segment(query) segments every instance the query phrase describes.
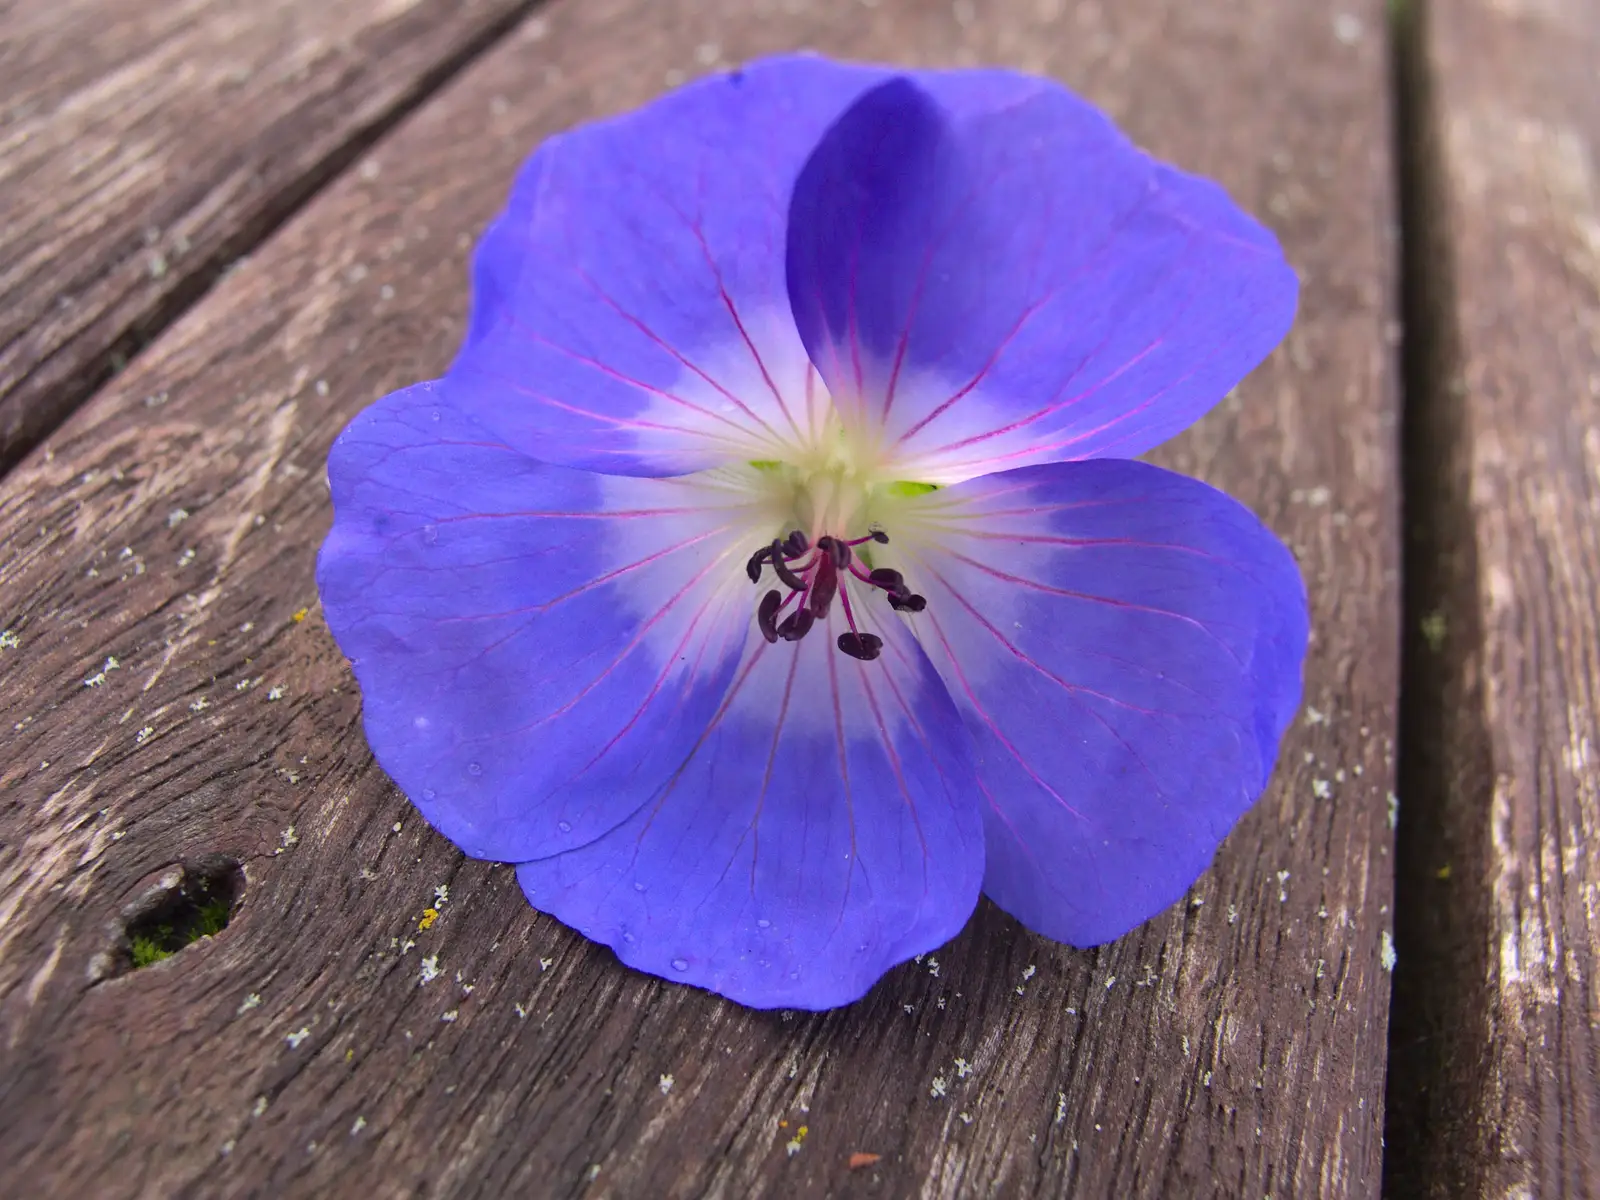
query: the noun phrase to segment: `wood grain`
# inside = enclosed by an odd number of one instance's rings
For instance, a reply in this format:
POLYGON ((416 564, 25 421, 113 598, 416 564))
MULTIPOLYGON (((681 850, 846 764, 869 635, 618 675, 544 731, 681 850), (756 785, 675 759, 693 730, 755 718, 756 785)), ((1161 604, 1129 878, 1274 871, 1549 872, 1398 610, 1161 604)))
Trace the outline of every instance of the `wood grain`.
POLYGON ((1389 171, 1379 5, 1343 17, 1271 0, 1126 0, 1118 5, 824 0, 558 0, 371 151, 0 485, 0 622, 19 644, 0 653, 0 708, 10 741, 0 788, 0 1020, 4 1021, 3 1174, 46 1194, 482 1196, 1376 1195, 1387 1005, 1388 821, 1398 651, 1389 171), (950 947, 896 971, 857 1006, 823 1015, 757 1013, 631 972, 525 905, 509 869, 466 860, 427 828, 369 759, 352 679, 317 616, 311 562, 329 517, 321 464, 334 433, 367 401, 442 368, 463 328, 467 249, 535 140, 576 120, 631 105, 716 64, 795 45, 919 64, 999 62, 1056 74, 1102 103, 1152 150, 1218 178, 1277 227, 1305 280, 1302 315, 1286 345, 1203 425, 1158 456, 1235 491, 1300 552, 1315 609, 1306 716, 1291 733, 1275 783, 1183 905, 1113 945, 1082 953, 1035 938, 987 905, 950 947), (134 973, 116 973, 123 916, 175 866, 222 853, 244 864, 241 909, 222 933, 134 973), (437 922, 418 928, 439 884, 449 888, 437 922))
POLYGON ((1600 16, 1593 6, 1562 0, 1470 0, 1429 9, 1427 23, 1406 28, 1412 161, 1412 350, 1408 466, 1418 479, 1413 559, 1419 564, 1407 609, 1419 637, 1407 664, 1408 753, 1404 776, 1401 957, 1396 986, 1392 1187, 1398 1196, 1600 1196, 1600 896, 1600 274, 1600 16))
POLYGON ((204 0, 19 0, 0 8, 0 439, 0 472, 5 470, 156 331, 399 114, 532 5, 530 0, 290 0, 270 4, 204 0))

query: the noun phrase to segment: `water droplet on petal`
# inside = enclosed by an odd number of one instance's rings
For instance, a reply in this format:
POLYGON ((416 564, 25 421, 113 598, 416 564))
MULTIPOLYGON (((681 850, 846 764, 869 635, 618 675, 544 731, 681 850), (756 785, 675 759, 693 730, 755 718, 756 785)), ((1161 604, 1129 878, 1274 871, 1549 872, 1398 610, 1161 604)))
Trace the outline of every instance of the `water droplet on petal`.
POLYGON ((769 928, 771 924, 770 920, 762 918, 764 919, 758 919, 757 924, 758 927, 764 929, 769 928))
POLYGON ((800 974, 799 970, 795 970, 790 973, 789 978, 792 980, 797 980, 800 978, 800 974))
POLYGON ((644 892, 646 889, 646 885, 636 880, 633 885, 634 889, 639 892, 644 892))
POLYGON ((681 972, 687 970, 689 966, 688 960, 681 958, 676 958, 671 961, 671 965, 673 969, 681 972))
POLYGON ((630 932, 624 932, 622 936, 625 943, 633 943, 635 940, 635 936, 630 932))
POLYGON ((483 772, 483 768, 480 762, 469 762, 467 769, 468 773, 474 776, 480 776, 483 772))
POLYGON ((436 797, 435 789, 427 788, 422 790, 422 798, 426 801, 433 801, 436 797))
POLYGON ((558 822, 558 830, 563 833, 571 832, 572 827, 570 823, 564 820, 558 822))
POLYGON ((431 420, 436 422, 442 420, 442 413, 438 408, 431 411, 431 420))

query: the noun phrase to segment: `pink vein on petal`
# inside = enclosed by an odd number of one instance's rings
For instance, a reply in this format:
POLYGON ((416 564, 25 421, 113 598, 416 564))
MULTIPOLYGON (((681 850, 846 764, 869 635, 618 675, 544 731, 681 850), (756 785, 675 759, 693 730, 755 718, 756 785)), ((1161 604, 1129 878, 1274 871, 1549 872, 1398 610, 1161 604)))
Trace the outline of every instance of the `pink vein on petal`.
POLYGON ((1052 298, 1054 294, 1047 294, 1044 298, 1030 303, 1024 310, 996 348, 967 382, 952 395, 915 423, 896 439, 896 445, 903 444, 969 394, 979 385, 1030 319, 1052 298))
POLYGON ((1088 823, 1088 819, 1068 802, 1037 773, 1000 729, 998 724, 982 705, 963 670, 939 621, 930 613, 931 622, 960 685, 963 694, 974 710, 995 737, 1030 778, 1065 810, 1075 817, 1088 823))
MULTIPOLYGON (((572 778, 574 780, 596 765, 637 723, 653 702, 668 678, 672 673, 684 650, 689 644, 698 626, 716 601, 710 600, 703 604, 694 614, 678 643, 664 659, 664 664, 639 705, 627 721, 617 732, 572 778)), ((565 707, 570 710, 575 700, 565 707)))
MULTIPOLYGON (((842 925, 859 859, 853 791, 849 775, 847 745, 843 725, 843 716, 840 698, 835 657, 824 650, 824 657, 828 667, 841 781, 844 789, 850 838, 850 868, 846 875, 845 891, 841 900, 839 918, 835 925, 835 931, 842 925)), ((826 633, 832 634, 831 620, 826 633)))
MULTIPOLYGON (((774 726, 766 764, 754 812, 749 827, 752 843, 750 867, 750 886, 752 897, 755 891, 755 877, 759 856, 759 823, 772 779, 782 733, 785 724, 799 662, 799 654, 792 655, 778 712, 774 726)), ((724 869, 722 875, 726 875, 733 862, 733 855, 724 869)), ((735 856, 738 849, 737 845, 734 851, 735 856)))
POLYGON ((796 435, 800 437, 800 430, 747 329, 727 288, 720 268, 711 252, 700 223, 696 221, 690 224, 707 265, 711 271, 716 284, 719 296, 744 344, 755 363, 768 390, 796 435))
MULTIPOLYGON (((440 618, 436 623, 441 625, 490 619, 496 619, 528 613, 540 613, 545 612, 568 600, 609 583, 663 558, 727 532, 733 526, 724 525, 654 552, 643 558, 611 570, 547 601, 500 612, 486 613, 440 618)), ((723 553, 696 576, 692 582, 697 582, 728 556, 723 553)))
POLYGON ((768 647, 764 641, 755 646, 753 652, 730 687, 721 704, 671 777, 663 786, 660 796, 654 800, 651 817, 646 820, 638 835, 638 840, 643 838, 654 818, 662 809, 691 763, 720 724, 743 688, 768 647))
POLYGON ((1007 638, 991 623, 958 591, 935 571, 935 576, 979 624, 997 640, 1013 656, 1064 690, 1114 738, 1118 741, 1140 767, 1150 778, 1158 796, 1165 798, 1165 794, 1155 774, 1142 757, 1117 729, 1102 715, 1078 698, 1080 693, 1145 716, 1158 718, 1172 715, 1134 705, 1104 693, 1068 682, 1047 669, 1029 656, 1007 638))
POLYGON ((1205 623, 1184 613, 1069 589, 1059 588, 1019 576, 1012 575, 955 551, 946 550, 945 553, 983 573, 1003 581, 1044 593, 1101 604, 1111 607, 1166 617, 1194 626, 1216 642, 1239 665, 1244 666, 1231 647, 1205 623))
MULTIPOLYGON (((565 703, 553 711, 515 728, 473 738, 459 739, 461 745, 498 739, 509 733, 521 733, 536 728, 567 713, 604 682, 643 641, 649 632, 692 590, 713 570, 722 564, 724 556, 714 560, 669 598, 662 607, 640 626, 633 638, 611 662, 593 679, 565 703)), ((472 658, 480 658, 517 635, 526 627, 525 623, 489 645, 472 658)), ((716 603, 716 597, 705 600, 694 621, 716 603)))
POLYGON ((857 669, 861 671, 861 683, 876 724, 876 729, 894 773, 898 787, 912 820, 921 848, 924 867, 924 896, 928 889, 927 869, 930 857, 927 841, 914 800, 905 779, 900 759, 893 745, 893 740, 885 722, 869 677, 866 672, 871 668, 863 662, 857 669))
POLYGON ((781 442, 781 438, 773 428, 737 396, 721 383, 654 332, 644 321, 625 310, 614 300, 585 272, 580 269, 578 273, 604 303, 656 345, 726 398, 760 426, 768 435, 781 442))

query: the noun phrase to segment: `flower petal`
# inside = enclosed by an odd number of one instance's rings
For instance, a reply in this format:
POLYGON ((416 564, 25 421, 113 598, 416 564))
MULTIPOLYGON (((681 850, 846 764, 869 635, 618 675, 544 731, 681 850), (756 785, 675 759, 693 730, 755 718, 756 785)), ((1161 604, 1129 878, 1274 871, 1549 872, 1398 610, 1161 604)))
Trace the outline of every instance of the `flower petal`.
POLYGON ((632 475, 677 475, 729 460, 780 459, 805 427, 808 362, 787 308, 782 251, 789 193, 802 164, 825 127, 884 71, 790 55, 698 81, 628 115, 584 126, 548 140, 523 169, 506 210, 486 234, 476 256, 471 334, 451 373, 473 381, 466 412, 508 444, 558 464, 632 475))
POLYGON ((608 943, 629 966, 713 990, 748 1007, 822 1009, 856 1000, 892 965, 940 945, 960 929, 975 906, 982 872, 982 830, 962 719, 921 649, 882 604, 856 614, 858 622, 886 639, 881 658, 865 663, 839 653, 833 642, 843 628, 837 603, 828 621, 799 642, 768 645, 757 636, 727 702, 667 788, 612 834, 571 852, 518 867, 530 901, 593 939, 608 943))
POLYGON ((1000 72, 922 73, 891 79, 866 92, 828 129, 794 185, 787 237, 788 295, 807 351, 832 392, 879 424, 913 478, 944 483, 1034 463, 1108 456, 1133 457, 1190 425, 1280 342, 1293 317, 1298 285, 1272 234, 1235 207, 1217 186, 1158 163, 1132 146, 1100 112, 1053 83, 1000 72))
POLYGON ((743 565, 752 547, 774 533, 743 491, 719 487, 715 479, 655 480, 602 476, 543 465, 496 440, 453 408, 461 386, 434 382, 393 394, 360 414, 336 442, 328 462, 336 519, 319 558, 318 579, 327 621, 361 683, 367 737, 380 763, 432 823, 471 855, 513 861, 554 853, 600 836, 627 818, 674 769, 723 700, 751 627, 753 603, 743 565))
POLYGON ((1110 459, 1021 469, 964 483, 927 496, 917 537, 896 539, 911 559, 904 572, 929 603, 912 622, 964 712, 977 743, 986 808, 986 894, 1033 929, 1071 944, 1090 945, 1113 939, 1173 903, 1208 865, 1216 847, 1265 786, 1283 733, 1298 706, 1308 625, 1303 584, 1289 551, 1242 505, 1199 482, 1140 463, 1110 459))

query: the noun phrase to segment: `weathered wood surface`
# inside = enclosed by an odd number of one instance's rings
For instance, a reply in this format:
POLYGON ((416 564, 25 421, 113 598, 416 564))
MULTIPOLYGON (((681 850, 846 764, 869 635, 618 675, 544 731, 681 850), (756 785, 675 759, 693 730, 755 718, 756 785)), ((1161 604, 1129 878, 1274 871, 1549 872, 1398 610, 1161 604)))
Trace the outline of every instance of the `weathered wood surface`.
POLYGON ((371 136, 531 4, 532 0, 285 0, 270 4, 209 0, 17 0, 0 8, 0 469, 6 469, 157 329, 351 157, 371 136))
POLYGON ((1117 4, 556 0, 328 189, 0 485, 0 623, 19 644, 0 652, 0 716, 9 735, 0 792, 0 1007, 5 1029, 0 1126, 10 1187, 50 1195, 796 1195, 1373 1196, 1378 1189, 1387 1001, 1388 817, 1398 653, 1389 163, 1381 11, 1375 0, 1344 14, 1268 0, 1125 0, 1117 4), (1058 75, 1101 102, 1153 150, 1217 177, 1279 230, 1305 281, 1302 316, 1286 345, 1213 416, 1158 457, 1232 489, 1301 552, 1315 611, 1305 719, 1292 730, 1275 783, 1183 905, 1114 945, 1086 953, 1047 944, 988 907, 941 953, 896 971, 858 1006, 821 1016, 760 1014, 639 975, 526 906, 509 869, 468 861, 427 828, 369 759, 351 677, 317 616, 312 556, 329 520, 322 459, 340 425, 383 391, 441 370, 463 328, 467 249, 535 140, 576 120, 634 104, 714 64, 796 45, 913 63, 1002 62, 1058 75), (244 864, 243 902, 227 929, 154 966, 117 975, 123 916, 176 865, 216 854, 244 864), (441 917, 418 930, 437 885, 449 885, 441 917))
POLYGON ((1408 440, 1418 478, 1414 596, 1407 604, 1421 638, 1407 665, 1408 753, 1404 780, 1401 955, 1396 981, 1395 1102, 1389 1139, 1396 1196, 1600 1196, 1600 580, 1600 88, 1600 11, 1574 0, 1466 0, 1434 7, 1408 39, 1412 131, 1412 313, 1415 332, 1408 440))

